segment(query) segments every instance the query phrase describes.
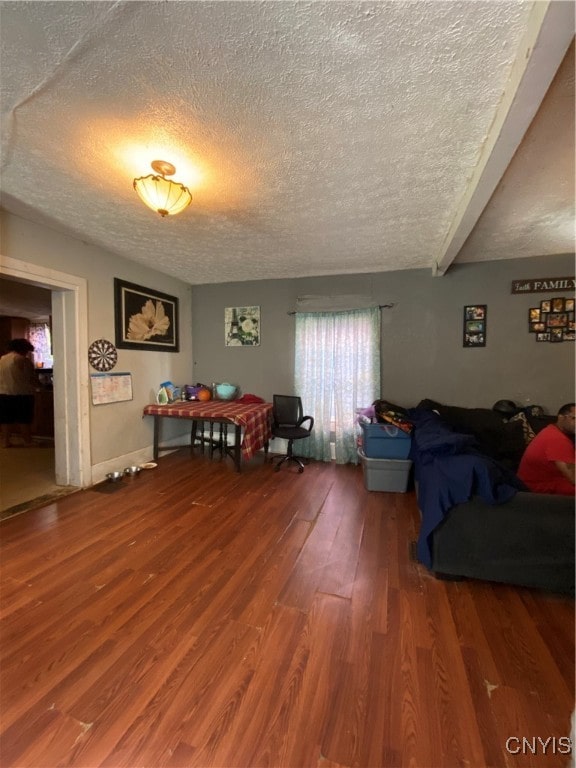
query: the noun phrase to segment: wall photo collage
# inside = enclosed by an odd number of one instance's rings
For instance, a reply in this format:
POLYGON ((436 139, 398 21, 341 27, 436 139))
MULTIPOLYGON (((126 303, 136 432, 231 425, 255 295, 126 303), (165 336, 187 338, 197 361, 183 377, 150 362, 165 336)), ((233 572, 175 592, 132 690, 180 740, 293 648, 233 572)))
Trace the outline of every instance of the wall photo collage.
POLYGON ((575 298, 554 297, 554 298, 542 300, 538 307, 529 308, 529 332, 534 334, 537 342, 554 342, 574 341, 576 328, 575 323, 575 298))

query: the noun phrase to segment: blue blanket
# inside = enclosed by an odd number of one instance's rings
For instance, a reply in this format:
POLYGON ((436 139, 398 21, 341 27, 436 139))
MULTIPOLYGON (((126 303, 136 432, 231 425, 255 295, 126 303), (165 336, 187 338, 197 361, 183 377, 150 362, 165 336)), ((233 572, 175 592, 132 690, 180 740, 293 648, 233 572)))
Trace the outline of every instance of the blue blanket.
POLYGON ((431 534, 442 522, 452 507, 466 502, 477 495, 490 504, 504 503, 525 487, 512 471, 480 452, 473 436, 457 433, 436 413, 422 409, 412 409, 408 414, 414 426, 411 453, 415 468, 415 479, 418 484, 418 499, 422 517, 417 549, 419 561, 432 569, 431 534))

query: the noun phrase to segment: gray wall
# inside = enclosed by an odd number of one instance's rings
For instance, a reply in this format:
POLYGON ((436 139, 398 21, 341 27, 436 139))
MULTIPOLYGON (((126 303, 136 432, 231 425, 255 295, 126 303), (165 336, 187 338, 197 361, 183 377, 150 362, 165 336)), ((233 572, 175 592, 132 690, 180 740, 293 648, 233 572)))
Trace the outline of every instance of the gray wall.
MULTIPOLYGON (((2 211, 0 218, 2 226, 1 255, 86 279, 88 294, 87 338, 80 340, 81 353, 86 357, 89 344, 100 337, 115 341, 114 314, 114 276, 179 298, 180 334, 180 353, 172 353, 118 349, 118 361, 114 371, 132 373, 133 401, 90 406, 91 465, 94 466, 152 445, 152 418, 142 419, 142 409, 147 403, 153 402, 160 383, 168 379, 179 385, 192 376, 191 290, 188 284, 51 229, 2 211)), ((182 424, 166 424, 162 434, 169 438, 183 432, 182 424)), ((61 361, 55 360, 55 375, 59 374, 61 361)))
POLYGON ((496 400, 506 398, 521 404, 539 404, 553 414, 562 403, 574 400, 574 342, 538 343, 528 329, 528 309, 546 298, 571 294, 553 293, 511 295, 511 280, 555 276, 574 276, 575 267, 573 255, 559 256, 456 265, 443 277, 433 277, 429 270, 418 270, 316 278, 259 281, 195 286, 192 290, 192 317, 194 360, 194 382, 231 381, 245 391, 270 399, 273 393, 293 393, 294 360, 294 318, 286 313, 295 309, 296 298, 303 295, 365 294, 381 304, 394 303, 394 309, 382 309, 382 397, 409 407, 426 397, 461 406, 491 407, 496 400), (255 305, 261 306, 261 345, 257 347, 226 347, 224 341, 224 307, 255 305), (483 348, 463 348, 462 343, 463 305, 487 304, 487 345, 483 348))

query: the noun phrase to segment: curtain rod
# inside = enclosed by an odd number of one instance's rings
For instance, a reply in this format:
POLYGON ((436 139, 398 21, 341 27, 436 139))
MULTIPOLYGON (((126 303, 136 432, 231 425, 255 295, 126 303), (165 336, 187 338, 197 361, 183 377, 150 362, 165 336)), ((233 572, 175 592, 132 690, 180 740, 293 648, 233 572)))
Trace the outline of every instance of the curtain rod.
MULTIPOLYGON (((388 308, 392 308, 396 305, 394 303, 390 303, 392 304, 377 305, 379 309, 388 308)), ((295 315, 304 312, 290 311, 286 313, 288 314, 286 315, 295 315)), ((352 310, 333 310, 337 312, 342 311, 354 311, 352 310)), ((322 312, 327 311, 331 311, 329 310, 317 310, 322 312)), ((364 308, 360 308, 358 309, 362 309, 364 308)))

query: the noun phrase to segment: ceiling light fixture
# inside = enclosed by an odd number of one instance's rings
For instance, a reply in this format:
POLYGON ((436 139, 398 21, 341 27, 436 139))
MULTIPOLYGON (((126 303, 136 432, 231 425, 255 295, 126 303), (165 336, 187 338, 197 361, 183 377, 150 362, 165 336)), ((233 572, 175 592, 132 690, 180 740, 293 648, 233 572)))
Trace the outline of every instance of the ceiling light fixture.
POLYGON ((180 183, 169 180, 165 176, 172 176, 176 170, 175 166, 168 162, 161 160, 156 160, 151 163, 152 168, 158 175, 151 174, 147 176, 134 179, 133 187, 143 202, 150 208, 158 213, 163 217, 177 214, 186 208, 192 200, 192 196, 188 188, 180 183))

